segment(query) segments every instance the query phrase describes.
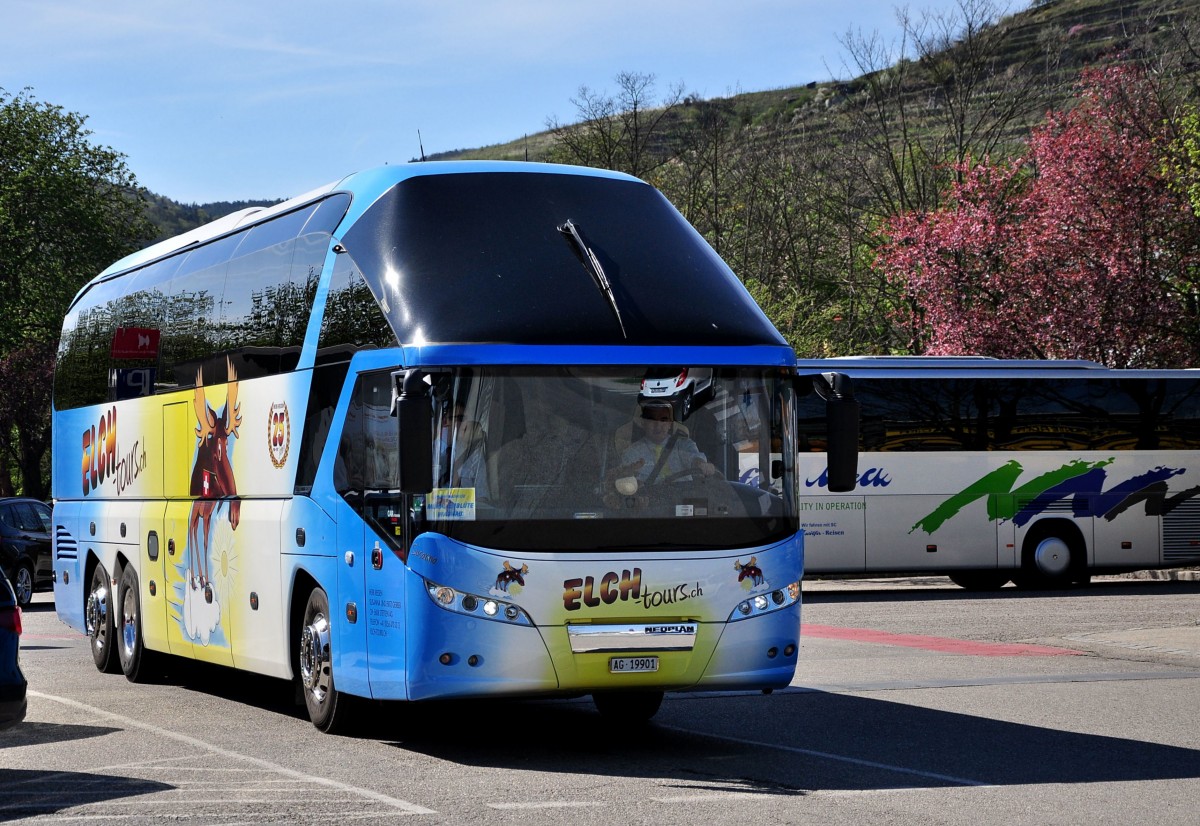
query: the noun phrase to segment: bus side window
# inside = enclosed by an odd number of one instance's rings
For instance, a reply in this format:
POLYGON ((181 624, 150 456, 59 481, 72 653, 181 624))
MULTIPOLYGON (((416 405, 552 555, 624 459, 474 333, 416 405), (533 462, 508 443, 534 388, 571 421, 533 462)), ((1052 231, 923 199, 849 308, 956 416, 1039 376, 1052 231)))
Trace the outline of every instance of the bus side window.
POLYGON ((326 443, 336 407, 348 370, 347 361, 333 364, 317 366, 312 370, 312 378, 300 446, 300 451, 294 492, 299 495, 307 495, 311 490, 326 443))

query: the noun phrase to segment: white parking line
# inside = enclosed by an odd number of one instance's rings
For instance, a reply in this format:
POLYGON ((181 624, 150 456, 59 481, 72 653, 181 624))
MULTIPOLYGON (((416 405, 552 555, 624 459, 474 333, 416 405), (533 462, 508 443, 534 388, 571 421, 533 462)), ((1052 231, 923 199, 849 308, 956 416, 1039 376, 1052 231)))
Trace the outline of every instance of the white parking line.
POLYGON ((321 785, 376 802, 409 814, 434 814, 438 812, 413 803, 323 777, 315 776, 294 770, 269 761, 228 750, 196 738, 139 721, 70 699, 30 690, 29 696, 49 700, 99 716, 113 720, 128 728, 136 728, 195 747, 228 759, 246 762, 258 767, 305 783, 321 785))
POLYGON ((489 808, 500 810, 540 810, 562 808, 591 808, 607 806, 611 804, 599 801, 534 801, 536 802, 504 803, 486 803, 489 808))

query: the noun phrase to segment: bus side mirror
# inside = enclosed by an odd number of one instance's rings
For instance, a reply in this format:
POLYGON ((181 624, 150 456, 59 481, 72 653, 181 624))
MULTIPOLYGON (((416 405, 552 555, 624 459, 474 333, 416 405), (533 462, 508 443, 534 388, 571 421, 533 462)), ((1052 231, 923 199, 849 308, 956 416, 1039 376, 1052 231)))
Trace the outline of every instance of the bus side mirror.
POLYGON ((857 481, 860 405, 854 397, 852 383, 849 377, 843 374, 831 372, 817 375, 813 379, 814 389, 826 401, 827 453, 827 474, 829 491, 838 493, 854 491, 857 481))
POLYGON ((399 474, 401 491, 406 494, 427 494, 433 489, 433 415, 428 386, 424 380, 424 374, 416 370, 410 370, 405 373, 396 375, 398 391, 395 401, 395 411, 399 433, 399 474))

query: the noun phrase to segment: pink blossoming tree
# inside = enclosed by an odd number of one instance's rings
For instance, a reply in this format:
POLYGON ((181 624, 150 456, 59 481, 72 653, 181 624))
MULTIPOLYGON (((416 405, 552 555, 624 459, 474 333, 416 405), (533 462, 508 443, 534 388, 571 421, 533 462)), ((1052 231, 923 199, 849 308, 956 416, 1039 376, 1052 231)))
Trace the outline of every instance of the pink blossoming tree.
POLYGON ((903 214, 889 221, 888 240, 879 250, 877 263, 893 281, 904 285, 910 302, 914 349, 935 355, 974 354, 1014 358, 1082 358, 1114 366, 1194 366, 1198 350, 1194 275, 1200 265, 1200 227, 1188 205, 1162 175, 1161 150, 1167 140, 1166 119, 1145 77, 1131 67, 1117 67, 1083 74, 1077 106, 1054 114, 1031 135, 1026 154, 1008 163, 965 163, 941 210, 903 214))

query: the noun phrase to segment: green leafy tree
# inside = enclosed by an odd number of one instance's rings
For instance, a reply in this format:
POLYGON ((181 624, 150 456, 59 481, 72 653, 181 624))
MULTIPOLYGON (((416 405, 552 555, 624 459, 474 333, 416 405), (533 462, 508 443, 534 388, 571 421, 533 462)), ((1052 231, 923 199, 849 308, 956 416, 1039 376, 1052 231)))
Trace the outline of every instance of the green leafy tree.
POLYGON ((117 259, 142 246, 155 233, 144 217, 144 195, 119 152, 92 144, 85 117, 34 99, 28 89, 14 94, 0 88, 0 369, 8 389, 21 382, 38 381, 47 389, 45 395, 6 392, 0 396, 0 494, 18 491, 44 499, 50 487, 45 455, 49 442, 49 378, 64 312, 74 295, 88 280, 117 259))

